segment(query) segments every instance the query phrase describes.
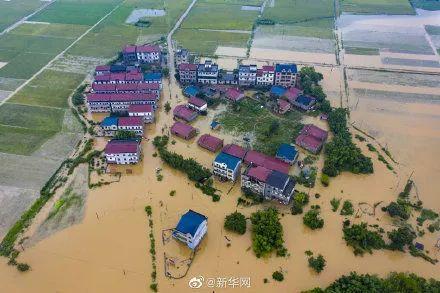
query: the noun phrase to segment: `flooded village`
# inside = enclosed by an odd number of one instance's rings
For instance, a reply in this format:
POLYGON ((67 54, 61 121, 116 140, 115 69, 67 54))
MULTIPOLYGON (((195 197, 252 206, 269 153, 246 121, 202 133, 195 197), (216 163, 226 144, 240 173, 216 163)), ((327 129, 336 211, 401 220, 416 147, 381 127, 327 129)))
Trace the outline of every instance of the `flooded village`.
MULTIPOLYGON (((193 44, 183 37, 196 29, 186 24, 198 17, 193 14, 210 1, 195 0, 186 4, 165 36, 153 41, 144 39, 121 44, 116 58, 89 66, 89 76, 69 95, 69 106, 84 134, 41 190, 41 202, 34 203, 23 215, 9 216, 18 221, 2 234, 0 266, 0 292, 218 292, 222 291, 253 292, 302 292, 318 287, 336 293, 344 283, 338 278, 351 273, 376 275, 378 292, 436 292, 439 288, 440 230, 439 169, 437 161, 440 154, 440 107, 439 10, 416 9, 413 14, 350 13, 344 1, 330 1, 344 11, 334 19, 331 38, 307 23, 306 34, 298 33, 298 24, 285 22, 232 29, 211 27, 208 22, 192 36, 193 44), (386 284, 391 272, 413 273, 429 281, 413 290, 386 284), (218 40, 208 54, 198 38, 218 32, 218 40), (251 35, 251 43, 246 45, 224 41, 223 35, 251 35)), ((169 11, 147 6, 128 13, 127 26, 144 26, 166 16, 169 11)), ((240 10, 257 15, 261 23, 280 14, 276 1, 254 1, 240 10)), ((361 291, 374 290, 366 284, 351 285, 361 291)), ((393 281, 413 278, 400 274, 393 281)))

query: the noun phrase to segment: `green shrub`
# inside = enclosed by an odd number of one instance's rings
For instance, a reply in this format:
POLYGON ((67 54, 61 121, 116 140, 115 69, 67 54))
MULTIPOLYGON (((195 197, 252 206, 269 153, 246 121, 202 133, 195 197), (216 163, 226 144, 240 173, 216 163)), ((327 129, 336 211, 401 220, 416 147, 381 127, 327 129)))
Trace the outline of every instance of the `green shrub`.
POLYGON ((175 196, 176 192, 176 190, 171 190, 173 191, 170 191, 169 195, 171 196, 175 196))
POLYGON ((272 278, 275 280, 280 282, 284 280, 284 276, 282 272, 278 271, 275 271, 274 273, 273 271, 272 278))
POLYGON ((346 244, 353 247, 355 255, 362 255, 366 252, 372 253, 372 249, 381 249, 385 247, 385 243, 382 237, 378 232, 374 231, 368 230, 367 223, 363 222, 359 224, 354 224, 351 226, 345 226, 343 229, 344 239, 346 242, 346 244))
POLYGON ((320 253, 317 257, 312 257, 314 256, 309 257, 308 261, 309 267, 311 267, 315 272, 320 273, 324 268, 326 264, 326 262, 324 258, 320 253))
POLYGON ((312 208, 304 215, 303 220, 304 225, 305 225, 311 229, 313 230, 322 228, 324 225, 324 220, 318 215, 320 215, 320 211, 319 208, 312 208))
POLYGON ((257 257, 264 256, 270 254, 274 250, 278 250, 282 248, 284 243, 283 236, 283 228, 279 220, 278 211, 273 208, 267 208, 269 209, 261 210, 256 212, 251 215, 252 231, 252 246, 253 250, 257 257))
POLYGON ((353 205, 349 200, 345 200, 343 203, 342 210, 341 208, 340 215, 346 216, 353 215, 354 211, 353 205))
POLYGON ((149 217, 150 216, 152 215, 152 207, 149 205, 145 207, 145 211, 149 217))
POLYGON ((322 175, 321 173, 321 182, 323 186, 327 187, 329 185, 330 181, 329 176, 323 173, 322 175))
POLYGON ((244 215, 238 212, 235 212, 231 214, 226 216, 224 224, 224 228, 227 230, 235 232, 239 234, 245 234, 246 230, 246 219, 244 215))
POLYGON ((20 272, 24 272, 29 270, 30 268, 30 266, 28 264, 24 263, 19 263, 17 264, 17 268, 20 272))
POLYGON ((296 215, 298 214, 302 214, 303 210, 303 208, 309 201, 309 195, 303 192, 298 192, 294 195, 293 200, 293 202, 291 210, 292 214, 296 215))
POLYGON ((333 198, 330 202, 330 203, 332 207, 332 211, 335 212, 338 210, 341 200, 342 199, 333 198))

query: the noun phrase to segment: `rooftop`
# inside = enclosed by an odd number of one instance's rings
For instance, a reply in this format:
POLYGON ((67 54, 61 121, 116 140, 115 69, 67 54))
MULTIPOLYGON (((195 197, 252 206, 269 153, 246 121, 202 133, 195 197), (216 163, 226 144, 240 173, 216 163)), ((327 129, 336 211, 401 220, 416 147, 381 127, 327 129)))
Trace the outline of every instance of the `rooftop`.
POLYGON ((215 159, 215 162, 218 163, 224 164, 226 165, 228 169, 235 170, 237 166, 238 165, 239 165, 241 161, 240 159, 236 157, 223 152, 220 152, 215 159))
POLYGON ((107 116, 109 117, 105 117, 101 123, 101 127, 104 127, 117 126, 118 122, 118 117, 112 116, 107 116))
POLYGON ((118 126, 143 126, 143 122, 142 117, 119 117, 118 122, 118 126))
POLYGON ((176 230, 184 234, 189 234, 192 236, 194 236, 199 226, 206 220, 207 220, 207 217, 203 215, 192 210, 190 210, 184 214, 180 219, 176 227, 176 230))
POLYGON ((205 101, 202 99, 192 96, 188 101, 188 103, 196 106, 197 107, 202 107, 206 105, 207 105, 206 101, 205 101))
POLYGON ((315 101, 316 100, 312 97, 304 95, 301 95, 296 98, 296 102, 305 106, 309 106, 313 104, 315 101))
POLYGON ((264 167, 260 166, 255 166, 248 169, 246 175, 253 178, 257 179, 258 181, 265 182, 267 181, 267 179, 272 172, 272 171, 264 167))
POLYGON ((173 111, 173 115, 178 118, 180 118, 188 122, 194 120, 197 116, 198 115, 197 112, 189 108, 184 105, 177 105, 174 109, 173 111))
POLYGON ((134 101, 156 101, 157 95, 154 93, 92 93, 87 95, 87 101, 90 102, 113 102, 134 101))
POLYGON ((159 72, 148 72, 150 73, 145 73, 144 76, 144 80, 161 80, 162 76, 163 75, 159 72))
POLYGON ((276 64, 275 69, 276 72, 288 72, 297 73, 297 68, 296 64, 276 64))
POLYGON ((289 165, 286 163, 278 159, 253 150, 251 150, 246 153, 244 160, 246 164, 252 164, 258 166, 262 166, 266 168, 271 170, 275 170, 287 174, 289 171, 289 165))
POLYGON ((282 109, 288 109, 290 107, 290 103, 283 99, 278 99, 278 104, 281 110, 282 109))
POLYGON ((223 147, 222 152, 236 157, 242 159, 245 157, 247 151, 245 149, 238 145, 234 144, 228 144, 223 147))
POLYGON ((297 151, 295 147, 289 144, 282 143, 279 147, 276 154, 276 157, 281 158, 283 158, 290 161, 293 161, 297 155, 298 152, 297 151))
POLYGON ((139 53, 159 53, 161 51, 160 47, 155 45, 150 45, 147 44, 139 46, 136 47, 136 51, 139 53))
POLYGON ((233 101, 237 101, 244 97, 244 94, 240 89, 236 88, 229 88, 226 90, 226 94, 227 98, 233 101))
POLYGON ((200 89, 196 86, 187 86, 184 90, 184 94, 188 96, 196 96, 200 91, 200 89))
POLYGON ((139 144, 139 142, 134 140, 110 140, 112 141, 108 142, 105 148, 105 153, 108 154, 112 154, 131 153, 137 153, 139 144))
POLYGON ((309 135, 307 136, 312 136, 319 140, 326 140, 328 135, 328 132, 312 124, 306 124, 301 131, 300 134, 309 135))
POLYGON ((289 180, 289 176, 287 174, 273 170, 275 171, 271 172, 267 179, 266 183, 270 185, 279 189, 284 189, 285 186, 289 180))
POLYGON ((176 133, 185 137, 188 137, 195 129, 195 128, 187 124, 177 121, 176 121, 171 128, 171 132, 176 133))
POLYGON ((197 69, 197 64, 187 63, 183 63, 179 64, 179 70, 186 71, 196 71, 197 69))
POLYGON ((209 150, 213 152, 217 151, 223 144, 223 140, 214 136, 212 136, 208 134, 202 134, 198 140, 198 145, 209 150))
POLYGON ((284 94, 285 97, 291 102, 292 102, 303 92, 299 89, 294 87, 290 87, 284 94))
POLYGON ((149 113, 153 112, 153 108, 152 105, 144 104, 145 105, 137 104, 131 104, 128 109, 128 112, 131 113, 145 113, 145 112, 149 113))
POLYGON ((286 88, 285 88, 281 86, 279 86, 275 85, 271 87, 270 93, 273 95, 280 97, 284 95, 286 91, 286 88))

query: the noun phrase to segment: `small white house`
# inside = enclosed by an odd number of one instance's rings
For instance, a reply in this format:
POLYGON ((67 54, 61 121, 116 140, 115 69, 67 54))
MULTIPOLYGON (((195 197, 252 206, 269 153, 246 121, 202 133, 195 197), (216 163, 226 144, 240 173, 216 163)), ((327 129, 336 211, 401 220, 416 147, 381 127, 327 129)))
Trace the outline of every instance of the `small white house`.
POLYGON ((205 112, 207 109, 207 102, 202 99, 195 97, 191 97, 188 101, 188 107, 199 112, 205 112))
POLYGON ((207 217, 203 215, 192 210, 188 210, 180 219, 173 233, 174 238, 183 242, 186 243, 189 248, 193 250, 197 247, 207 232, 207 217))

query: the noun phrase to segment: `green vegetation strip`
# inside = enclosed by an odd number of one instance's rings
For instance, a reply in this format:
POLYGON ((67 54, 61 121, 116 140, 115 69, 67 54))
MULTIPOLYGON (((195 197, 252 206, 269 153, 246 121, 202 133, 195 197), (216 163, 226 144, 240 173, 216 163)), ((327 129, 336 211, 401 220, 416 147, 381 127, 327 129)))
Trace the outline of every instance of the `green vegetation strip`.
POLYGON ((152 209, 153 208, 149 205, 145 207, 145 211, 147 215, 150 231, 149 235, 150 243, 150 250, 149 250, 151 257, 152 261, 152 265, 151 280, 150 289, 154 292, 158 292, 157 275, 156 253, 155 246, 155 242, 153 226, 152 209))

